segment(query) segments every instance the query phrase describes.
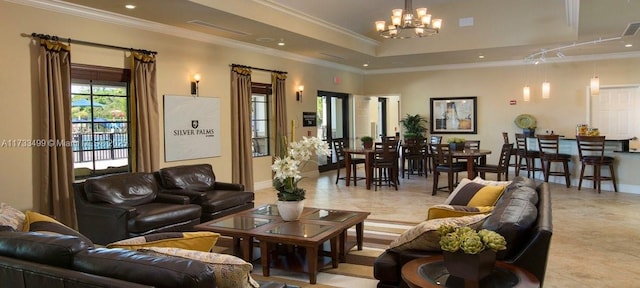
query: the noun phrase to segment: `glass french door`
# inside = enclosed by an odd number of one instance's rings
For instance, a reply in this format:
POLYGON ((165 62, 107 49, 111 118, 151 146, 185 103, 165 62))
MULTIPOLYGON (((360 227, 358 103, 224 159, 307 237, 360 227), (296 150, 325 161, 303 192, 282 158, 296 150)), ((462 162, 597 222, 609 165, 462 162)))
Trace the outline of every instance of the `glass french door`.
MULTIPOLYGON (((348 121, 349 117, 348 106, 348 94, 323 91, 318 91, 317 100, 317 112, 318 118, 317 125, 317 137, 329 143, 332 149, 332 143, 333 139, 337 139, 344 138, 346 142, 346 147, 351 147, 349 140, 349 125, 348 121)), ((319 156, 318 162, 319 172, 335 169, 337 160, 333 152, 330 157, 324 156, 319 156)))

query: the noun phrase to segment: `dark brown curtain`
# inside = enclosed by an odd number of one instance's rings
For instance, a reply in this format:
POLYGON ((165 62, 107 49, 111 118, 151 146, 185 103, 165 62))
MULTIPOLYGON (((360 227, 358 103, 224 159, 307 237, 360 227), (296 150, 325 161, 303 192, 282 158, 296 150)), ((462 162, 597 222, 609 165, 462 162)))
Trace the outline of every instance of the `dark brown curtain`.
POLYGON ((244 184, 246 190, 250 191, 254 191, 253 168, 253 159, 251 145, 251 99, 252 95, 251 84, 251 70, 246 68, 238 67, 233 66, 231 70, 231 93, 232 117, 231 121, 232 127, 232 179, 234 183, 239 183, 244 184))
MULTIPOLYGON (((275 100, 275 111, 276 119, 275 117, 276 137, 276 148, 273 156, 282 157, 283 152, 281 148, 284 147, 284 138, 287 134, 287 121, 286 98, 286 94, 285 83, 287 78, 286 74, 282 73, 272 72, 272 81, 273 93, 275 100)), ((289 140, 294 141, 294 138, 289 140)))
POLYGON ((135 127, 132 133, 132 149, 135 153, 135 157, 132 158, 132 169, 136 172, 152 172, 158 170, 160 165, 159 124, 159 112, 157 94, 156 73, 155 56, 138 52, 132 51, 132 91, 131 104, 132 122, 132 127, 135 127))
POLYGON ((40 39, 39 60, 39 90, 41 105, 41 138, 49 141, 46 146, 40 147, 42 160, 40 167, 41 171, 41 178, 40 189, 36 192, 39 199, 39 209, 41 213, 50 215, 70 227, 77 227, 73 194, 73 157, 71 143, 72 139, 71 118, 71 83, 70 72, 71 68, 70 47, 59 42, 40 39))

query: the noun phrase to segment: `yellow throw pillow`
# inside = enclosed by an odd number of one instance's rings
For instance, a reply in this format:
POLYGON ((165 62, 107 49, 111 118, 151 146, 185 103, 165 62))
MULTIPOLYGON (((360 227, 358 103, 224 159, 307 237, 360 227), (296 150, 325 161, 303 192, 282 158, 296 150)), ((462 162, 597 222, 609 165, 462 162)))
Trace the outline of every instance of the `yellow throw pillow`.
POLYGON ((179 248, 207 252, 211 251, 211 250, 219 238, 220 234, 212 232, 206 232, 165 232, 130 238, 112 243, 108 244, 106 248, 121 248, 131 250, 136 250, 149 247, 164 247, 179 248))
POLYGON ((93 242, 88 238, 80 233, 65 225, 52 218, 39 213, 27 210, 25 214, 25 221, 23 227, 23 231, 28 232, 34 232, 51 235, 64 235, 73 236, 77 237, 84 242, 90 247, 94 247, 93 242))
POLYGON ((427 220, 434 219, 453 217, 459 217, 472 215, 483 214, 488 214, 493 210, 494 206, 486 206, 476 207, 453 205, 435 205, 430 207, 428 211, 428 216, 427 220))
POLYGON ((504 191, 506 187, 502 185, 498 186, 480 184, 464 178, 443 204, 477 207, 486 206, 494 206, 504 191))

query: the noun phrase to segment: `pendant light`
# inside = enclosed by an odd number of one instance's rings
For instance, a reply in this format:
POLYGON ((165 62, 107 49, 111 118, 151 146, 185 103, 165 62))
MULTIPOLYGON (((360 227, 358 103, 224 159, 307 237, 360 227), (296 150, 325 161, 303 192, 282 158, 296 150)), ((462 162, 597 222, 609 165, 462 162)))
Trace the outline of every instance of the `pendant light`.
POLYGON ((530 87, 529 85, 525 85, 523 88, 523 99, 525 102, 529 102, 530 100, 530 87))
POLYGON ((550 84, 549 82, 545 80, 542 84, 542 98, 545 99, 549 99, 550 97, 550 84))
POLYGON ((599 79, 598 76, 593 76, 590 81, 590 92, 592 96, 598 96, 600 91, 599 79))

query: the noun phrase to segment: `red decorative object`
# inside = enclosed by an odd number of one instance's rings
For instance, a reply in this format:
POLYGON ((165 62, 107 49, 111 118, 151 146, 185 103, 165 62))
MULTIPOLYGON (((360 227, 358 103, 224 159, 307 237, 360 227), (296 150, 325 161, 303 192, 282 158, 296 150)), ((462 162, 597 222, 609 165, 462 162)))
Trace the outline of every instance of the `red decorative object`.
POLYGON ((478 282, 491 273, 495 265, 496 257, 496 252, 489 250, 485 250, 477 254, 467 254, 461 251, 455 252, 451 252, 443 251, 444 261, 445 266, 450 275, 467 280, 475 282, 478 282))

